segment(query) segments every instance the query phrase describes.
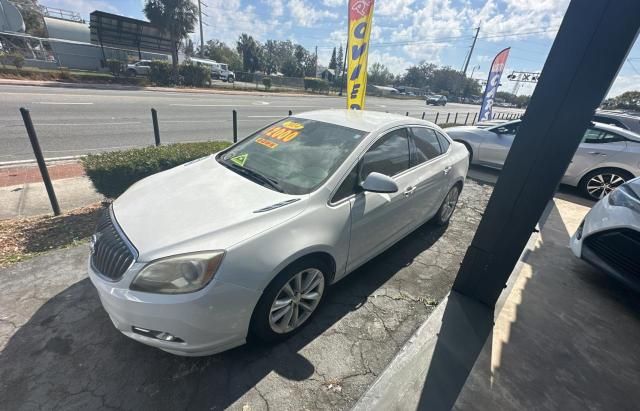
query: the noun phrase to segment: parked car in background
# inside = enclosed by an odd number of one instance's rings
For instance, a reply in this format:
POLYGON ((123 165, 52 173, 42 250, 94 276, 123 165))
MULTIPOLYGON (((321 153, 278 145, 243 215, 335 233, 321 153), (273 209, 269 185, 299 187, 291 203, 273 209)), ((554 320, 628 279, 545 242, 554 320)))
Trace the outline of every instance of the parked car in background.
MULTIPOLYGON (((563 178, 562 183, 578 187, 585 196, 594 200, 601 199, 614 189, 629 180, 640 175, 640 135, 618 127, 593 122, 587 130, 579 147, 563 178)), ((471 163, 496 168, 502 168, 522 120, 514 120, 497 124, 489 122, 477 125, 447 128, 447 132, 454 140, 465 144, 471 155, 471 163)))
POLYGON ((640 178, 636 178, 620 186, 593 206, 571 239, 570 245, 574 254, 607 273, 621 280, 640 292, 640 178))
POLYGON ((593 121, 605 124, 608 124, 632 131, 636 133, 640 134, 640 115, 625 112, 621 110, 598 110, 594 116, 593 121))
POLYGON ((235 79, 235 75, 234 72, 229 70, 228 65, 224 63, 217 63, 212 66, 212 78, 221 80, 227 82, 233 83, 235 79))
POLYGON ((299 114, 270 125, 221 152, 157 174, 136 183, 112 204, 92 237, 88 271, 102 303, 116 328, 132 339, 178 355, 209 355, 243 344, 249 335, 268 342, 286 338, 310 321, 330 286, 428 221, 446 226, 453 213, 469 167, 468 152, 462 144, 453 142, 441 128, 429 122, 398 115, 370 111, 324 110, 299 114))
POLYGON ((426 105, 443 106, 445 106, 447 102, 447 98, 445 96, 441 95, 430 95, 426 97, 426 105))
POLYGON ((127 64, 126 74, 133 77, 138 76, 147 76, 150 74, 150 70, 151 60, 142 60, 132 64, 127 64))

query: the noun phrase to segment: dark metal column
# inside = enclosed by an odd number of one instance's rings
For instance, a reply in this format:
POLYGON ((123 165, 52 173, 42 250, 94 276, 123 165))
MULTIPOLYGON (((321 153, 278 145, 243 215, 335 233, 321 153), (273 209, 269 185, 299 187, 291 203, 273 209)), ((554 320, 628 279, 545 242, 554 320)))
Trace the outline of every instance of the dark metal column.
POLYGON ((640 27, 640 0, 572 0, 562 23, 505 164, 484 215, 454 283, 453 290, 493 307, 523 249, 568 166, 596 109, 606 95, 636 38, 640 27))

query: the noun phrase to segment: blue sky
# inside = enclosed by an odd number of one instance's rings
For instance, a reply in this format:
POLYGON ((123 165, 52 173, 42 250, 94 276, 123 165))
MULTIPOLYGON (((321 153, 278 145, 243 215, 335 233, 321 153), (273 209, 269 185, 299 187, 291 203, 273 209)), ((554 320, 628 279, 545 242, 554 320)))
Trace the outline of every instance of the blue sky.
MULTIPOLYGON (((474 70, 474 78, 485 78, 493 56, 504 47, 512 47, 506 70, 537 71, 541 69, 569 0, 376 0, 370 54, 370 64, 377 61, 386 65, 394 73, 403 73, 405 68, 422 60, 460 69, 471 44, 475 27, 481 26, 479 38, 467 74, 474 70)), ((208 15, 202 19, 206 23, 204 40, 216 38, 233 45, 239 34, 246 31, 262 42, 268 39, 291 40, 313 50, 318 45, 319 63, 327 65, 333 47, 346 42, 346 0, 201 0, 208 6, 203 8, 208 15)), ((143 19, 142 11, 144 0, 40 0, 41 4, 77 11, 85 16, 97 9, 143 19)), ((640 44, 636 43, 610 92, 610 97, 631 89, 640 89, 640 44)), ((513 91, 515 84, 504 80, 502 91, 513 91)), ((522 85, 518 93, 531 94, 532 85, 522 85)), ((193 34, 194 41, 199 43, 199 35, 193 34)))

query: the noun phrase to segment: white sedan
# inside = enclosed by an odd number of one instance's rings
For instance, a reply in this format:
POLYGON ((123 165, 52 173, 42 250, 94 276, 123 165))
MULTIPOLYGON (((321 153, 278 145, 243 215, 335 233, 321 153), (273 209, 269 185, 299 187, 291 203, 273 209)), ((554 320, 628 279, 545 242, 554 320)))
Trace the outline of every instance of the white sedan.
POLYGON ((621 280, 630 286, 640 291, 640 178, 636 178, 619 187, 597 203, 589 212, 571 240, 571 248, 576 256, 585 260, 609 274, 621 280))
POLYGON ((463 145, 452 141, 443 130, 432 123, 398 115, 363 111, 328 110, 304 113, 276 122, 221 152, 157 174, 136 183, 117 199, 99 224, 92 241, 88 270, 102 303, 117 329, 134 340, 180 355, 209 355, 243 344, 250 335, 268 342, 286 338, 310 320, 326 293, 327 288, 429 220, 441 225, 447 224, 455 208, 469 166, 468 152, 463 145))

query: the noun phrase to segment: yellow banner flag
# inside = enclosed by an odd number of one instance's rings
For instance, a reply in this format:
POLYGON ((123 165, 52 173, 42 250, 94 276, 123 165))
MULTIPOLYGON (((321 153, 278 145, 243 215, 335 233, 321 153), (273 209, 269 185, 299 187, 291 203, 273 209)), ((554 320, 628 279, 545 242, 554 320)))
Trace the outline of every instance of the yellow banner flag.
POLYGON ((349 0, 348 7, 349 20, 348 29, 347 72, 347 109, 364 110, 367 79, 367 62, 373 12, 374 4, 374 0, 349 0))

